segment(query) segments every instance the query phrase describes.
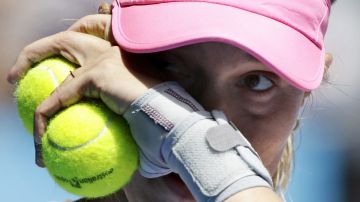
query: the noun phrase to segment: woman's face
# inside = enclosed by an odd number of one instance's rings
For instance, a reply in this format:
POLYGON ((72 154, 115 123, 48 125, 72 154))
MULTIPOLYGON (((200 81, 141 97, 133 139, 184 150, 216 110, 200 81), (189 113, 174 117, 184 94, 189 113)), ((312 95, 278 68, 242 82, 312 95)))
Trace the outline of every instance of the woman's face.
MULTIPOLYGON (((215 109, 222 110, 226 115, 240 130, 259 154, 270 173, 274 173, 283 148, 296 123, 299 109, 303 103, 304 93, 290 85, 253 57, 234 46, 217 42, 207 42, 178 48, 154 54, 154 58, 158 61, 157 66, 158 77, 163 80, 176 80, 207 110, 215 109), (171 67, 165 68, 170 63, 171 67)), ((125 189, 125 193, 130 201, 182 201, 191 200, 191 196, 185 187, 175 175, 171 175, 154 179, 146 179, 136 174, 131 182, 125 189)))

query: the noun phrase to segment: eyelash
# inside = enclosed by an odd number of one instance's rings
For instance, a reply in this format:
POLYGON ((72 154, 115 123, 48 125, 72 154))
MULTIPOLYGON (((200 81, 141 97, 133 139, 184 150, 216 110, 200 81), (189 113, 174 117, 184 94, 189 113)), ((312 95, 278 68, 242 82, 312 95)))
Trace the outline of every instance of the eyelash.
MULTIPOLYGON (((250 71, 252 72, 245 73, 245 74, 241 76, 240 80, 242 80, 249 76, 255 75, 258 76, 262 76, 264 77, 271 82, 272 86, 269 88, 265 90, 252 90, 248 87, 244 85, 238 84, 241 88, 247 91, 247 93, 251 94, 255 96, 259 96, 262 97, 267 95, 271 93, 275 88, 277 86, 275 81, 276 81, 278 77, 274 73, 267 71, 250 71)), ((157 59, 153 60, 154 64, 158 67, 161 72, 167 72, 169 71, 166 67, 170 65, 171 63, 167 61, 162 58, 155 58, 157 59)))
POLYGON ((238 86, 243 89, 248 93, 252 94, 256 96, 265 96, 273 91, 275 88, 277 86, 275 81, 277 77, 274 73, 266 71, 254 71, 246 73, 245 74, 241 76, 240 81, 244 81, 244 79, 250 76, 262 76, 266 78, 270 83, 271 81, 272 86, 267 89, 263 90, 253 90, 249 87, 244 84, 242 84, 239 82, 238 81, 238 86))

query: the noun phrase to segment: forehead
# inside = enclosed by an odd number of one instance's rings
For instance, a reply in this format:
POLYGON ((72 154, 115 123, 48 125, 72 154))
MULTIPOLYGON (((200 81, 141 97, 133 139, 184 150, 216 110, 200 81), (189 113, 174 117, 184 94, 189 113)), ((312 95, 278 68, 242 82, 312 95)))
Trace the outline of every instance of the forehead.
MULTIPOLYGON (((220 58, 218 57, 225 58, 242 59, 242 60, 246 59, 248 61, 258 61, 257 59, 250 54, 235 46, 226 43, 218 42, 202 42, 204 43, 199 43, 180 47, 173 49, 165 51, 163 52, 171 56, 186 57, 189 59, 193 58, 197 59, 206 59, 202 58, 198 58, 201 56, 202 57, 206 57, 206 58, 207 59, 216 58, 220 58)), ((206 61, 207 60, 202 60, 202 61, 206 61)))

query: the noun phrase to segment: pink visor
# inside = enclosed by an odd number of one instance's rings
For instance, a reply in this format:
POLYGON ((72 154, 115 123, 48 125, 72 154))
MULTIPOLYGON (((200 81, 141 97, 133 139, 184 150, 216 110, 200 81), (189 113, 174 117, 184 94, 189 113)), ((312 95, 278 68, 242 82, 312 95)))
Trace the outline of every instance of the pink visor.
POLYGON ((324 58, 325 54, 323 40, 327 27, 331 2, 327 0, 298 0, 294 1, 288 0, 113 0, 113 11, 112 26, 115 39, 122 48, 130 52, 139 53, 148 53, 162 51, 196 43, 214 41, 227 43, 235 46, 251 54, 288 82, 301 90, 308 91, 315 89, 320 85, 324 70, 324 58))

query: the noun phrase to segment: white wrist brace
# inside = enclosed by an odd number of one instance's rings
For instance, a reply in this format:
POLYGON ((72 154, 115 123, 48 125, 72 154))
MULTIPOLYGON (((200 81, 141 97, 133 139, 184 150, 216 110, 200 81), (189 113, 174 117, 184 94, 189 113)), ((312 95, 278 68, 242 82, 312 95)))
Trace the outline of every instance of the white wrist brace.
POLYGON ((150 89, 146 93, 131 104, 124 114, 124 118, 128 121, 133 136, 140 148, 140 172, 145 178, 157 177, 167 174, 172 171, 177 172, 198 201, 222 201, 234 194, 245 189, 258 186, 272 187, 271 177, 255 151, 250 144, 233 124, 229 123, 222 111, 213 110, 210 114, 179 85, 171 81, 162 83, 150 89))

